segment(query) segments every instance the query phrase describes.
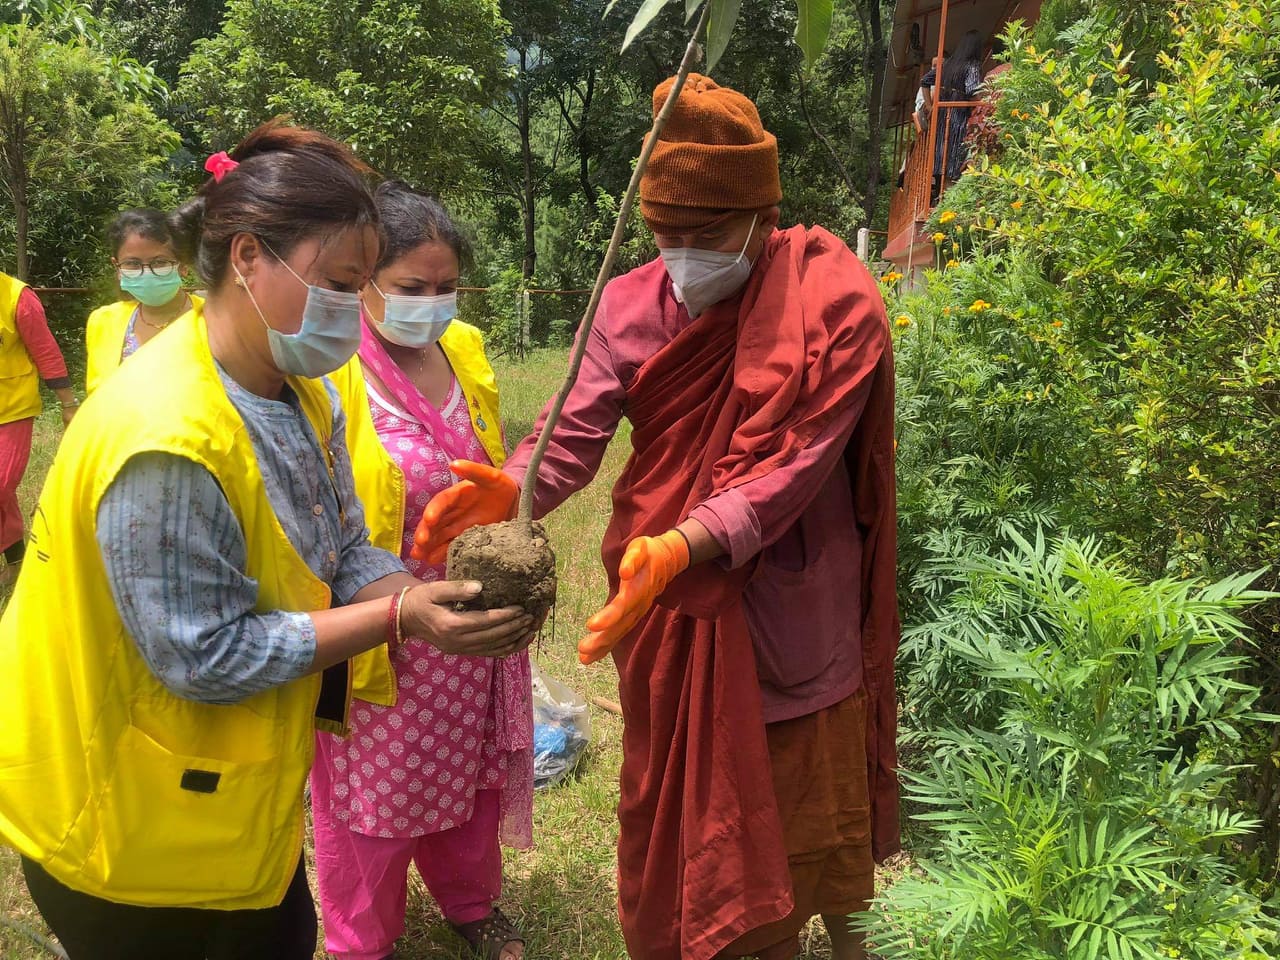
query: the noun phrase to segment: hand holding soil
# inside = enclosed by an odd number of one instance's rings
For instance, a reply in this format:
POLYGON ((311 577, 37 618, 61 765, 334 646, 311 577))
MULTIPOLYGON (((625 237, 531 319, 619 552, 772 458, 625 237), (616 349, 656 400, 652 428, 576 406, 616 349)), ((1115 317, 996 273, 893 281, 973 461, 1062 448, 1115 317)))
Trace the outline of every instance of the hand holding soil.
POLYGON ((535 618, 522 607, 513 605, 490 610, 467 611, 456 609, 459 605, 474 601, 481 596, 482 585, 475 581, 443 581, 423 584, 408 591, 402 601, 401 620, 406 638, 430 643, 444 653, 498 658, 508 656, 525 648, 533 641, 541 617, 535 618))

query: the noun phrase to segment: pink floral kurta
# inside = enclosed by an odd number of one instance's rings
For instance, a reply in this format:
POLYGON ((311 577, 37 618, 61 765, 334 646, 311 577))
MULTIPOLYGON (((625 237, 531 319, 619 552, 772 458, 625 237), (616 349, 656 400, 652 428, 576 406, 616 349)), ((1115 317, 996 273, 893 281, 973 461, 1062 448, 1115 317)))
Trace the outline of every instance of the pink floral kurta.
MULTIPOLYGON (((351 711, 351 736, 332 749, 333 818, 362 834, 387 838, 415 837, 455 828, 471 820, 476 790, 502 789, 502 841, 511 846, 528 846, 531 842, 532 798, 532 713, 528 654, 523 653, 501 660, 444 654, 425 642, 402 646, 395 659, 399 701, 391 708, 356 700, 351 711)), ((428 565, 409 556, 417 523, 429 498, 455 481, 448 468, 449 458, 425 426, 378 393, 371 382, 368 389, 374 424, 383 445, 404 474, 407 499, 401 557, 411 573, 426 582, 443 579, 444 565, 428 565)), ((490 462, 472 427, 463 393, 455 380, 440 415, 459 436, 469 438, 465 458, 484 463, 490 462)))

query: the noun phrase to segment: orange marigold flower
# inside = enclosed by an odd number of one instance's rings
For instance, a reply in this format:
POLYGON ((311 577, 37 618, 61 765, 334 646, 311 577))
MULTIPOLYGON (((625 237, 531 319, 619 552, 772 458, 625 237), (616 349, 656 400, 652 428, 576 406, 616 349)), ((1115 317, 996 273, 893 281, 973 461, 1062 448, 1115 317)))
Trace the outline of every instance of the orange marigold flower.
POLYGON ((945 234, 941 232, 937 232, 933 234, 932 238, 935 244, 941 244, 945 239, 945 234))
POLYGON ((942 311, 945 316, 950 316, 954 309, 950 306, 945 306, 942 311))
POLYGON ((953 258, 947 261, 946 266, 948 268, 958 267, 960 264, 959 260, 953 258))
POLYGON ((956 219, 956 215, 954 211, 948 210, 939 215, 939 223, 944 224, 950 223, 956 219))
POLYGON ((1016 200, 1011 203, 1012 209, 1018 210, 1023 207, 1023 201, 1020 200, 1016 200))
POLYGON ((1059 320, 1054 320, 1051 325, 1055 328, 1060 328, 1064 326, 1063 321, 1059 320))
POLYGON ((991 304, 981 299, 977 299, 969 308, 970 312, 979 313, 991 307, 991 304))
POLYGON ((895 326, 902 329, 910 326, 912 322, 910 317, 904 314, 905 315, 899 315, 895 320, 895 326))

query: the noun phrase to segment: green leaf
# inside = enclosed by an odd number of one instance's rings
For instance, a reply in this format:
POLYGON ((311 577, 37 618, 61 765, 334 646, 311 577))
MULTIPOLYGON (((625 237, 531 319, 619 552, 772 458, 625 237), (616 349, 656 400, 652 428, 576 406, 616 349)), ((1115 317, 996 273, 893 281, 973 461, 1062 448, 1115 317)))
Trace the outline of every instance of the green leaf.
POLYGON ((690 22, 703 4, 704 0, 686 0, 686 23, 690 22))
POLYGON ((795 37, 805 56, 806 66, 811 67, 816 61, 826 44, 831 30, 833 6, 831 0, 797 0, 798 22, 795 37))
POLYGON ((734 26, 738 18, 741 6, 741 0, 708 0, 711 4, 707 35, 705 72, 710 73, 726 49, 734 26))
POLYGON ((621 49, 625 51, 632 42, 651 22, 669 0, 644 0, 627 30, 624 39, 621 49))

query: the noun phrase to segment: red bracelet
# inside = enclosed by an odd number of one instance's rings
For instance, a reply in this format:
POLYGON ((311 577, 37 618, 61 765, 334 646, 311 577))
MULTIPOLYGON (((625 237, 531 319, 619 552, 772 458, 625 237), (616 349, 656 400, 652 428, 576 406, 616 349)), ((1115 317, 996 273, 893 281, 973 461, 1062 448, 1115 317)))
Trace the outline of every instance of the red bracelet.
POLYGON ((385 640, 390 658, 394 658, 398 650, 401 637, 400 624, 400 607, 405 591, 403 590, 391 597, 385 631, 385 640))

